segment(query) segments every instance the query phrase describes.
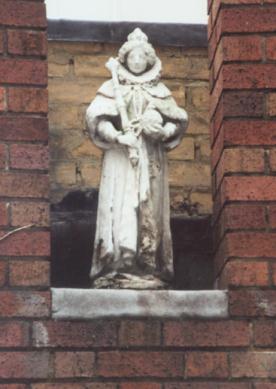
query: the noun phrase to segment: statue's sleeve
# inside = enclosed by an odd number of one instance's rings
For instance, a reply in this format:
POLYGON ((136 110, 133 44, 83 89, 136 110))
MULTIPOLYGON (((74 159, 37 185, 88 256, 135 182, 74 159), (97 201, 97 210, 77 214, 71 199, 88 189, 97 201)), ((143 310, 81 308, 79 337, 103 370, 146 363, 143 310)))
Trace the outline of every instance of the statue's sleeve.
POLYGON ((164 126, 167 123, 172 123, 176 126, 174 132, 168 139, 164 141, 164 146, 167 150, 171 150, 178 146, 184 136, 186 130, 188 125, 188 116, 185 110, 179 107, 172 96, 162 99, 155 99, 155 105, 158 110, 162 115, 164 119, 164 126))
POLYGON ((115 104, 115 100, 112 98, 104 96, 101 94, 97 94, 97 95, 88 108, 86 114, 86 120, 88 129, 91 137, 94 143, 99 147, 103 149, 109 149, 117 136, 117 132, 111 122, 118 117, 118 112, 115 104))
POLYGON ((119 132, 120 131, 116 130, 112 123, 109 121, 104 119, 98 123, 97 132, 98 134, 104 141, 113 143, 116 142, 119 132))

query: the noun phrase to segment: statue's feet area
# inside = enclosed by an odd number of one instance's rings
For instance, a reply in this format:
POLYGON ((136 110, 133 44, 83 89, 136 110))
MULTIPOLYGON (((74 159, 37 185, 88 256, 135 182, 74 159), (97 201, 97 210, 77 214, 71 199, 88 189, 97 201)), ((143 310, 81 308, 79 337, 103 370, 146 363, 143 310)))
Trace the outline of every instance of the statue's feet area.
POLYGON ((163 289, 169 289, 169 284, 152 275, 138 276, 133 274, 121 273, 116 273, 114 272, 98 278, 93 282, 92 288, 97 289, 128 289, 143 290, 150 289, 154 290, 163 289))

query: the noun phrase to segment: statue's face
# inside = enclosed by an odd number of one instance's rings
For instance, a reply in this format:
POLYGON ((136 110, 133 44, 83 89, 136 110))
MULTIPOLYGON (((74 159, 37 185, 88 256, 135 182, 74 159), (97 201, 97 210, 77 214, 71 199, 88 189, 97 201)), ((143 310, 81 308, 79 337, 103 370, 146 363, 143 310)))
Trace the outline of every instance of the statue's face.
POLYGON ((146 70, 147 66, 147 57, 143 49, 141 48, 133 48, 135 49, 131 50, 127 58, 127 65, 130 71, 135 74, 139 74, 142 73, 146 70))

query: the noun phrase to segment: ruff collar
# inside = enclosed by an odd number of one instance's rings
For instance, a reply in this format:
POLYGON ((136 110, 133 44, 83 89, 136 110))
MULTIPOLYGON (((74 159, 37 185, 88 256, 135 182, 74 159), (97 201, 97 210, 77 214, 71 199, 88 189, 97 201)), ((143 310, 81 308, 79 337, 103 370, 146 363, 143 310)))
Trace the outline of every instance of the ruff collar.
POLYGON ((118 67, 118 77, 121 84, 149 84, 153 85, 158 83, 161 75, 162 66, 161 62, 159 58, 157 58, 155 63, 153 67, 148 71, 140 75, 135 75, 123 66, 122 65, 118 67))

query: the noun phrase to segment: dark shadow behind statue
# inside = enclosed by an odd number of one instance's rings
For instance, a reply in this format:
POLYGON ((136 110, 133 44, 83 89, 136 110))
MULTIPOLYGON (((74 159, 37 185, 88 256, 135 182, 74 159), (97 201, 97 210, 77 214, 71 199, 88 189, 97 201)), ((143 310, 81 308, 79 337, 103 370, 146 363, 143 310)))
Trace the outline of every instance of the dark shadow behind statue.
MULTIPOLYGON (((98 191, 93 189, 88 191, 75 191, 70 193, 58 204, 52 205, 51 217, 52 221, 52 263, 51 270, 52 286, 56 287, 89 288, 91 284, 89 276, 93 246, 90 242, 94 240, 98 197, 98 191)), ((211 224, 211 216, 175 217, 171 216, 175 277, 173 283, 173 288, 183 290, 213 289, 213 270, 211 224)))

